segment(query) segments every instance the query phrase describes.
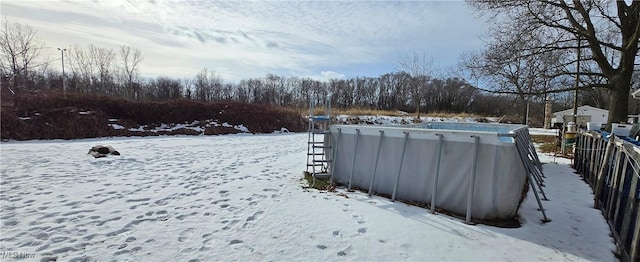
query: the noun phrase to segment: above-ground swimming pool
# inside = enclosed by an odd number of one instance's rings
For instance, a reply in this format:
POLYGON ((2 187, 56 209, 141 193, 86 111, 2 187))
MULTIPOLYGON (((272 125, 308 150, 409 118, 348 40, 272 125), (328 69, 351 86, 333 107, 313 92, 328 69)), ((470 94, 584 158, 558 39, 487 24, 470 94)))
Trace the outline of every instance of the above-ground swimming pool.
POLYGON ((526 151, 531 150, 528 129, 525 125, 498 124, 430 122, 416 125, 392 126, 331 125, 329 134, 325 137, 325 143, 330 144, 333 151, 326 152, 328 158, 334 159, 330 166, 333 181, 351 188, 357 188, 380 195, 389 195, 392 199, 426 204, 458 214, 477 219, 509 219, 515 217, 527 183, 530 168, 529 163, 538 161, 535 165, 539 165, 538 157, 527 157, 526 151))

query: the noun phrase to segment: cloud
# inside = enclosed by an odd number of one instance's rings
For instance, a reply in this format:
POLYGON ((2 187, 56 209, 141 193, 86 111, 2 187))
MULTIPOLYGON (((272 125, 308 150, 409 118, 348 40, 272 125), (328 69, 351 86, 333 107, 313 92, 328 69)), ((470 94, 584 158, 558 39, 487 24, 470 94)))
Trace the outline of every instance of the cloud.
POLYGON ((322 71, 320 75, 326 79, 342 79, 346 77, 344 76, 346 75, 342 74, 332 71, 322 71))
POLYGON ((275 48, 279 47, 279 44, 276 42, 271 41, 267 40, 266 43, 266 47, 271 48, 275 48))
POLYGON ((377 68, 388 68, 401 53, 424 52, 433 56, 436 61, 450 60, 452 64, 463 51, 482 45, 477 36, 485 30, 483 22, 475 20, 462 2, 397 2, 321 1, 299 2, 266 1, 262 2, 229 1, 147 1, 105 0, 93 2, 83 1, 44 1, 4 0, 0 3, 2 15, 10 20, 31 25, 37 29, 41 38, 51 46, 68 46, 77 43, 82 45, 92 43, 98 46, 111 47, 127 45, 140 49, 145 57, 142 67, 146 75, 193 76, 203 68, 222 68, 222 77, 234 79, 263 76, 268 73, 302 76, 320 72, 319 77, 344 77, 344 75, 330 71, 322 71, 323 68, 350 68, 349 75, 370 75, 377 68))
POLYGON ((205 44, 206 42, 203 36, 201 35, 196 31, 193 32, 195 36, 201 43, 205 44))

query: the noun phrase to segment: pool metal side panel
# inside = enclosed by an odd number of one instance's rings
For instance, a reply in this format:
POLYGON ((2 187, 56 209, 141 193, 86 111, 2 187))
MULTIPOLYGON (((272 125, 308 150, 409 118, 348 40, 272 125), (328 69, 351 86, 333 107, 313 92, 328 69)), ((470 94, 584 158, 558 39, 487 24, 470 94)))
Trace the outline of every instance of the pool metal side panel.
MULTIPOLYGON (((495 134, 485 135, 480 140, 477 171, 474 187, 473 202, 471 213, 473 218, 488 219, 515 217, 527 176, 514 145, 507 143, 498 143, 491 139, 495 134), (483 144, 483 140, 488 141, 494 144, 483 144)), ((467 142, 462 142, 466 136, 448 134, 448 130, 440 130, 444 137, 439 180, 436 198, 436 206, 459 214, 465 214, 469 179, 472 172, 473 148, 473 140, 470 136, 467 142)), ((436 135, 415 135, 411 129, 408 141, 397 191, 397 199, 430 203, 432 187, 435 176, 438 142, 436 135)), ((354 156, 357 159, 352 180, 352 186, 367 190, 373 173, 379 141, 379 135, 373 137, 374 132, 367 132, 362 129, 359 137, 358 152, 354 152, 356 135, 343 126, 341 143, 338 147, 334 165, 333 180, 344 185, 348 183, 354 156)), ((402 153, 403 137, 396 135, 385 136, 373 186, 373 191, 379 194, 392 195, 402 153)), ((333 137, 330 141, 337 141, 337 137, 333 137)), ((332 132, 332 136, 337 136, 337 132, 332 132)))

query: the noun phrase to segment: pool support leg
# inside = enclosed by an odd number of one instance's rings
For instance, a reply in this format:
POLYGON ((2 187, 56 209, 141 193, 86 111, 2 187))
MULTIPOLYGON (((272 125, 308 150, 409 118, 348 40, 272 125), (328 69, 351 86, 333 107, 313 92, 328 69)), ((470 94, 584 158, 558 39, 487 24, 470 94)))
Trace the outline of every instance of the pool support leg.
POLYGON ((392 195, 391 201, 395 201, 396 197, 397 189, 399 182, 400 175, 401 173, 404 160, 405 153, 408 140, 409 132, 403 132, 404 134, 404 141, 403 150, 401 155, 400 164, 396 178, 392 195))
POLYGON ((371 178, 368 193, 369 196, 373 195, 372 194, 372 190, 375 177, 379 161, 380 153, 382 148, 382 144, 384 135, 384 131, 380 130, 379 129, 380 135, 379 144, 377 152, 376 161, 375 159, 374 169, 371 178))
POLYGON ((443 142, 443 135, 441 134, 436 134, 437 137, 438 135, 438 145, 436 162, 435 175, 433 184, 432 189, 431 205, 430 207, 431 213, 435 213, 436 202, 437 188, 438 180, 440 172, 440 165, 442 152, 443 142))
POLYGON ((473 198, 474 188, 476 173, 478 159, 479 143, 479 137, 477 136, 470 136, 474 138, 474 155, 472 165, 472 172, 469 180, 468 195, 467 204, 466 217, 465 222, 468 224, 472 223, 471 222, 471 211, 473 198))
POLYGON ((337 156, 338 145, 340 144, 342 135, 341 132, 342 129, 337 127, 338 133, 337 143, 331 147, 332 152, 332 156, 331 161, 329 164, 330 168, 330 177, 329 182, 330 180, 330 185, 333 185, 333 177, 335 169, 337 156))
POLYGON ((349 178, 348 189, 349 190, 351 190, 352 184, 352 180, 354 172, 357 154, 359 138, 360 134, 360 129, 356 129, 356 139, 354 152, 351 170, 349 178))

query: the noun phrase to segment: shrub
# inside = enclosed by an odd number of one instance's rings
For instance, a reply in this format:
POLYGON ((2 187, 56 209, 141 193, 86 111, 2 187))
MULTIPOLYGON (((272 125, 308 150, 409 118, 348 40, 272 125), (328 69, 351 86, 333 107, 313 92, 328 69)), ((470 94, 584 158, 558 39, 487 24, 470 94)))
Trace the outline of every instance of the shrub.
POLYGON ((145 125, 151 127, 166 124, 191 123, 198 120, 205 136, 240 132, 234 128, 205 126, 208 120, 231 125, 245 125, 252 133, 270 133, 283 127, 293 132, 305 131, 306 121, 301 115, 290 110, 272 107, 267 105, 230 102, 204 103, 190 100, 173 100, 166 102, 143 102, 111 97, 84 94, 45 92, 21 91, 16 94, 14 112, 2 111, 0 139, 28 140, 33 139, 65 139, 114 136, 183 135, 199 135, 203 133, 190 129, 179 129, 170 131, 152 132, 147 130, 138 132, 129 131, 128 128, 137 128, 145 125), (117 130, 107 124, 116 123, 126 128, 117 130), (118 119, 114 122, 108 120, 118 119))

